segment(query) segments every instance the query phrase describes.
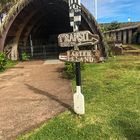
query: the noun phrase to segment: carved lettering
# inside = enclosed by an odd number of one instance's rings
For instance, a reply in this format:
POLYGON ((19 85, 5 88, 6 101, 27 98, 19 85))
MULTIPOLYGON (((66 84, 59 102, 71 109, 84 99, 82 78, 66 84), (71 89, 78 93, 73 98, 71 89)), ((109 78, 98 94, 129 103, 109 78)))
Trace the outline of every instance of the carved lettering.
POLYGON ((85 45, 88 44, 89 46, 89 44, 93 45, 98 43, 99 39, 98 40, 98 35, 94 34, 96 35, 90 33, 89 31, 78 31, 80 32, 75 32, 64 34, 60 34, 58 37, 58 41, 60 46, 63 47, 69 47, 77 45, 79 46, 83 44, 85 45))
POLYGON ((84 50, 78 51, 70 50, 72 51, 67 51, 67 55, 64 56, 67 56, 65 61, 72 62, 76 62, 91 63, 97 62, 100 60, 97 60, 95 53, 90 50, 84 50))

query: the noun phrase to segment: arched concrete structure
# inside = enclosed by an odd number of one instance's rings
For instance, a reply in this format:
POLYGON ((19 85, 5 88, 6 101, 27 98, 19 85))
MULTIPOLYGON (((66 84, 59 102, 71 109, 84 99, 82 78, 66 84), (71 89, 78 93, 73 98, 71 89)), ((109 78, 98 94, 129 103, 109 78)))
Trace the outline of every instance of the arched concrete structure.
MULTIPOLYGON (((69 23, 69 16, 68 5, 67 0, 20 0, 16 5, 12 7, 7 16, 5 22, 1 28, 0 41, 0 51, 8 50, 8 52, 10 56, 13 60, 17 60, 18 58, 18 48, 20 43, 24 46, 28 46, 29 44, 29 37, 31 33, 33 41, 40 40, 48 39, 51 37, 50 36, 55 39, 58 34, 67 32, 71 32, 72 30, 69 23)), ((84 6, 82 4, 82 23, 80 27, 80 30, 89 30, 93 33, 99 34, 100 38, 100 43, 99 48, 104 56, 106 56, 105 49, 105 47, 102 35, 94 18, 84 6)), ((54 43, 57 43, 56 39, 54 43)))

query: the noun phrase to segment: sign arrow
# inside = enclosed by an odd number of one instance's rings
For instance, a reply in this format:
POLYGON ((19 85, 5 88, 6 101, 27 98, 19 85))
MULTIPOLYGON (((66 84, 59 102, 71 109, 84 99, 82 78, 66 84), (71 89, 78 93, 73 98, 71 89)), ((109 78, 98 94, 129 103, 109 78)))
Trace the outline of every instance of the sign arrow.
POLYGON ((93 34, 89 31, 78 31, 80 32, 76 32, 68 33, 60 34, 58 37, 58 42, 59 46, 63 47, 67 47, 82 46, 94 45, 97 44, 99 41, 99 36, 97 34, 93 34))

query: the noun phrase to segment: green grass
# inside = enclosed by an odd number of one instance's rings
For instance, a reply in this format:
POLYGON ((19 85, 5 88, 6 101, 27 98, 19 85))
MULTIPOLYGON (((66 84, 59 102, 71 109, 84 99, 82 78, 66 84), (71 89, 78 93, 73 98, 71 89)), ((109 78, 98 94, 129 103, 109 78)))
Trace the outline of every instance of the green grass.
MULTIPOLYGON (((85 97, 86 113, 84 116, 79 116, 69 111, 61 114, 43 125, 39 128, 25 135, 19 137, 18 140, 140 140, 140 58, 137 56, 123 56, 119 57, 115 57, 110 59, 105 63, 101 64, 86 64, 85 69, 82 73, 83 87, 83 93, 85 97)), ((75 83, 73 80, 73 85, 75 83)))

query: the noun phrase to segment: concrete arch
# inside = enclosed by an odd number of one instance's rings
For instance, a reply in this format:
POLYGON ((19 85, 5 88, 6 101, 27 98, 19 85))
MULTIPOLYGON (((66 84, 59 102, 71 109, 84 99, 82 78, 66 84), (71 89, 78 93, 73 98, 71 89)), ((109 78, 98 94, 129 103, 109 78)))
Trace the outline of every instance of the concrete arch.
POLYGON ((31 2, 33 1, 31 0, 20 0, 17 4, 12 7, 6 17, 0 28, 0 51, 3 51, 4 46, 6 37, 8 32, 14 21, 19 14, 24 8, 25 7, 31 2))
MULTIPOLYGON (((37 31, 36 30, 34 34, 37 38, 37 33, 39 38, 42 34, 47 35, 46 32, 49 34, 54 34, 52 33, 56 32, 56 34, 63 32, 68 32, 72 30, 72 29, 69 24, 68 9, 68 5, 67 0, 21 0, 13 7, 12 7, 6 19, 5 24, 3 24, 1 28, 0 45, 0 51, 3 51, 5 44, 5 46, 9 45, 11 46, 11 50, 10 54, 11 54, 13 60, 17 60, 18 58, 18 51, 17 51, 19 40, 24 40, 25 44, 27 44, 27 39, 28 39, 31 32, 33 33, 33 30, 36 25, 39 24, 38 29, 36 28, 37 31), (43 19, 47 18, 50 20, 46 21, 43 19), (51 18, 52 15, 55 19, 51 18), (51 29, 49 27, 55 27, 51 29), (47 28, 47 30, 45 31, 43 30, 47 28), (54 12, 52 14, 52 11, 56 11, 54 12), (50 22, 52 19, 52 23, 50 22), (40 34, 39 32, 40 29, 40 34)), ((105 46, 104 42, 103 37, 96 22, 94 18, 86 8, 82 5, 82 18, 83 18, 81 27, 80 28, 81 30, 86 29, 90 30, 93 33, 97 33, 100 37, 100 48, 104 56, 106 56, 105 50, 105 46)))

